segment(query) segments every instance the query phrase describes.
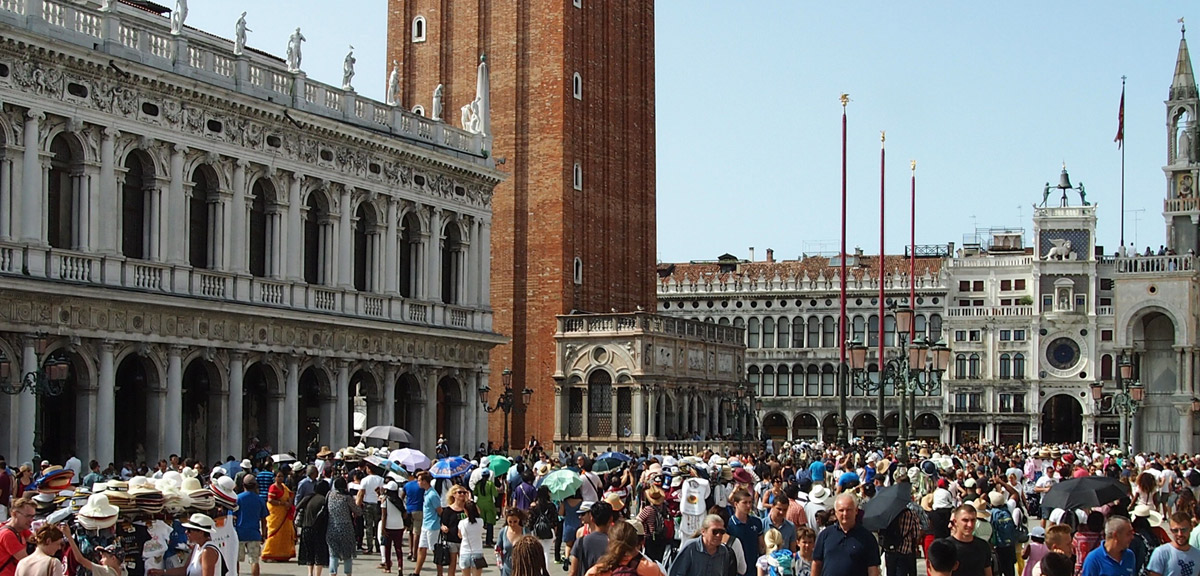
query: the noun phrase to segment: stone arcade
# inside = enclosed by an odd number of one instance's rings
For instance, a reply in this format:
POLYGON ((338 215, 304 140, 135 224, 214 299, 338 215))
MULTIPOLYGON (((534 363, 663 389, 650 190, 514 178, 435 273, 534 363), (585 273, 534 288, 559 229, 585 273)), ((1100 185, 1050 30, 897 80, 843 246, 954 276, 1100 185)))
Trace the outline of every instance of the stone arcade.
POLYGON ((91 3, 25 0, 0 4, 0 366, 7 366, 11 383, 53 361, 69 364, 65 393, 55 397, 24 394, 0 397, 0 449, 17 464, 39 454, 60 463, 70 450, 84 461, 152 460, 173 453, 213 460, 241 454, 254 436, 281 451, 352 444, 353 397, 365 397, 367 424, 396 424, 412 431, 421 447, 431 451, 438 432, 445 432, 454 450, 470 450, 486 439, 486 419, 476 392, 487 381, 489 349, 504 340, 492 331, 489 284, 492 191, 502 178, 490 157, 490 138, 359 97, 353 91, 311 81, 279 59, 186 27, 173 36, 167 16, 119 2, 108 12, 91 3))

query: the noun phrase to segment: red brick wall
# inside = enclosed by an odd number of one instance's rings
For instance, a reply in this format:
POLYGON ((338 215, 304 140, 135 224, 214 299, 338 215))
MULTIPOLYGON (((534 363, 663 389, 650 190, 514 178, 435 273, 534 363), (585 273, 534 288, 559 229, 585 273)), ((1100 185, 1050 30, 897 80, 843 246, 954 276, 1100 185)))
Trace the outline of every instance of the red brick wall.
MULTIPOLYGON (((531 433, 548 442, 553 436, 555 315, 577 309, 598 312, 653 309, 655 300, 655 157, 653 0, 584 0, 578 9, 568 0, 523 0, 516 2, 489 0, 389 0, 388 63, 395 59, 401 63, 401 102, 409 109, 419 104, 431 112, 432 92, 439 82, 445 85, 444 119, 457 126, 460 107, 474 99, 478 54, 486 52, 490 71, 494 157, 507 159, 501 168, 510 178, 497 188, 493 201, 491 302, 495 313, 495 331, 512 337, 512 344, 495 348, 491 357, 491 386, 499 390, 501 369, 512 367, 514 388, 529 387, 535 391, 528 413, 513 418, 511 444, 521 446, 531 433), (411 21, 419 14, 427 19, 427 42, 411 44, 411 21), (572 97, 572 75, 577 71, 583 76, 583 101, 572 97), (577 161, 583 166, 583 192, 573 189, 573 166, 577 161), (584 264, 583 285, 573 283, 573 261, 579 256, 584 264)), ((503 436, 501 414, 492 416, 489 438, 499 446, 503 436)))

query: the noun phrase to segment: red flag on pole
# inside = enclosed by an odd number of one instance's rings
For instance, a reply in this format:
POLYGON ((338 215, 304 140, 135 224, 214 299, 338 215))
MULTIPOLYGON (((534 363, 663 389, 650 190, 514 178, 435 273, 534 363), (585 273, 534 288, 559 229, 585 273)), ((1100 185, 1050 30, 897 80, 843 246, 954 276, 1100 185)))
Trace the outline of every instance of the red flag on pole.
POLYGON ((1118 143, 1120 149, 1123 145, 1124 109, 1125 97, 1124 86, 1122 92, 1119 109, 1118 120, 1118 130, 1113 141, 1118 143))

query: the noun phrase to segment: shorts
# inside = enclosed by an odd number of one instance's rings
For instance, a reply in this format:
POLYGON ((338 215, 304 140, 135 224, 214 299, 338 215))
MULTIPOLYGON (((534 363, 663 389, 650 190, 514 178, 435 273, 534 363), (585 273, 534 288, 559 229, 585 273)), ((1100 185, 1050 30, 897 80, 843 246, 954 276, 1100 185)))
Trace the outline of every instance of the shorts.
POLYGON ((483 553, 470 553, 466 554, 460 555, 458 561, 458 568, 463 569, 474 568, 474 564, 475 558, 483 558, 483 553))
POLYGON ((414 512, 405 512, 404 517, 405 529, 411 529, 415 526, 420 526, 423 520, 423 511, 419 510, 414 512))
POLYGON ((1161 505, 1163 504, 1167 504, 1171 495, 1169 492, 1160 492, 1158 495, 1157 503, 1161 505))
POLYGON ((431 530, 422 528, 420 534, 418 542, 418 549, 431 549, 438 540, 439 536, 439 530, 435 529, 431 530))
POLYGON ((238 546, 238 562, 247 561, 252 565, 260 563, 263 545, 262 541, 241 541, 238 546))

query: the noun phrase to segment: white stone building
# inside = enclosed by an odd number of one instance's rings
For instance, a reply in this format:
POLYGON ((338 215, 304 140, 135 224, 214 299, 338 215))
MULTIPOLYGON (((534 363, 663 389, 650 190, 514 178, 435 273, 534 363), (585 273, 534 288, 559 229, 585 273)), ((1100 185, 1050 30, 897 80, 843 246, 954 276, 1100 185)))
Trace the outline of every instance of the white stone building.
POLYGON ((489 156, 490 138, 359 97, 351 90, 314 82, 279 59, 187 27, 173 34, 167 16, 132 4, 42 0, 0 3, 0 368, 13 386, 25 375, 60 361, 69 367, 63 395, 4 395, 0 400, 0 447, 13 463, 29 461, 35 452, 60 463, 71 449, 84 461, 150 460, 174 453, 211 460, 242 454, 253 436, 281 451, 352 444, 353 396, 365 396, 368 425, 394 423, 411 431, 426 450, 443 431, 455 450, 471 450, 487 437, 476 389, 487 380, 488 350, 503 339, 492 332, 489 293, 491 192, 502 177, 489 156))

